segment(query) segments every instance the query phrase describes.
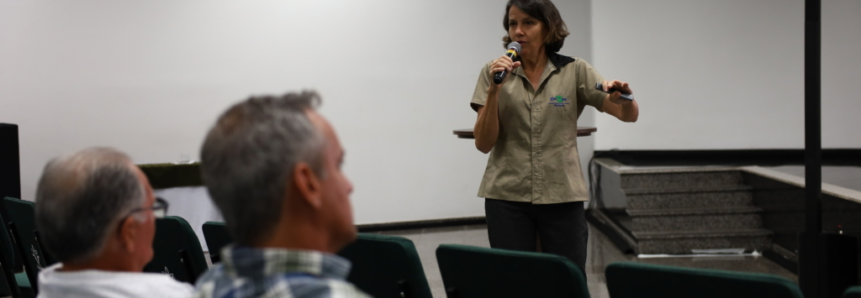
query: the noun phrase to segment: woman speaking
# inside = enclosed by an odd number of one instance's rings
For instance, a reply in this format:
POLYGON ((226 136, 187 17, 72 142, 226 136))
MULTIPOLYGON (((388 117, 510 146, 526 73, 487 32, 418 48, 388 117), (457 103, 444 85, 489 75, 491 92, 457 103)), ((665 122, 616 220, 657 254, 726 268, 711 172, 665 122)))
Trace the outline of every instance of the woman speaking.
POLYGON ((520 44, 521 50, 514 60, 505 55, 486 64, 480 74, 471 103, 478 115, 474 130, 476 148, 482 152, 490 154, 478 195, 484 197, 490 247, 524 251, 536 251, 536 238, 540 239, 541 251, 566 256, 585 271, 586 249, 588 229, 585 219, 583 202, 588 200, 586 183, 582 174, 577 148, 577 120, 586 104, 626 122, 635 122, 638 117, 638 106, 636 101, 623 98, 622 93, 633 94, 626 81, 606 81, 587 61, 558 54, 568 33, 567 28, 554 4, 548 0, 510 0, 507 5, 503 23, 507 33, 503 40, 505 46, 514 41, 520 44), (493 82, 493 77, 504 70, 504 76, 499 84, 493 82), (602 90, 595 89, 598 83, 602 84, 602 90))

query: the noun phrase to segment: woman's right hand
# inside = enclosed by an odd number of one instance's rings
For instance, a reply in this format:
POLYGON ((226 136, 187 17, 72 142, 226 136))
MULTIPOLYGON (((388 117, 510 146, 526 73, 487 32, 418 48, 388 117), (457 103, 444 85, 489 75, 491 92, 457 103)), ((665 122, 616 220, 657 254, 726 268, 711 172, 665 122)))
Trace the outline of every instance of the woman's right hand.
MULTIPOLYGON (((490 152, 498 139, 499 131, 498 106, 498 99, 500 88, 505 81, 504 79, 502 84, 496 84, 491 81, 487 91, 487 100, 485 105, 478 108, 478 115, 476 123, 474 127, 475 143, 477 149, 484 153, 490 152)), ((496 73, 506 70, 506 78, 515 69, 521 66, 521 62, 515 62, 510 58, 506 56, 502 56, 492 62, 489 69, 490 77, 494 77, 496 73)))
POLYGON ((499 84, 492 83, 489 87, 492 91, 493 90, 497 89, 503 85, 508 75, 515 69, 521 66, 521 61, 514 62, 509 56, 503 55, 496 59, 491 63, 490 68, 490 76, 492 77, 503 70, 507 71, 505 78, 503 78, 503 83, 499 84))

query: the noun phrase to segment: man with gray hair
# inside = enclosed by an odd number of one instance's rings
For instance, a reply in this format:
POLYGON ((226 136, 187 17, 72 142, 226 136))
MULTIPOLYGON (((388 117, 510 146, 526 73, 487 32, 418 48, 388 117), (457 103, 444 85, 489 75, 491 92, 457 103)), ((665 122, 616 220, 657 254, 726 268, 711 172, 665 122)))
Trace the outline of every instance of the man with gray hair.
POLYGON ((197 297, 239 298, 244 297, 368 297, 345 280, 351 264, 347 260, 333 254, 356 238, 349 196, 353 188, 341 169, 345 154, 331 125, 315 110, 321 100, 316 93, 307 91, 279 96, 253 97, 235 105, 222 114, 206 137, 201 152, 201 175, 212 199, 223 214, 227 228, 236 243, 221 250, 222 263, 213 267, 197 281, 197 297))
POLYGON ((36 222, 44 248, 61 262, 43 270, 39 275, 39 297, 190 297, 194 291, 191 285, 176 281, 167 275, 141 272, 153 255, 152 243, 155 232, 155 218, 164 214, 168 205, 162 200, 156 199, 147 178, 138 167, 134 165, 127 155, 111 148, 89 148, 73 154, 55 158, 46 165, 37 189, 36 222))

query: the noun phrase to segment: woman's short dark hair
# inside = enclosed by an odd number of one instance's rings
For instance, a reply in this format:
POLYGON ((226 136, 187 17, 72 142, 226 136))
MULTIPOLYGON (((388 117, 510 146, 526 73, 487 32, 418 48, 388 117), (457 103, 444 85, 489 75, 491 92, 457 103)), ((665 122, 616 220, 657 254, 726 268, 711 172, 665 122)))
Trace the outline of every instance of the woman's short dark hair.
POLYGON ((508 33, 509 29, 509 12, 511 7, 515 6, 530 16, 542 22, 548 29, 544 44, 547 53, 557 53, 562 47, 565 39, 569 34, 566 26, 554 4, 549 0, 509 0, 506 6, 503 23, 506 33, 503 40, 505 48, 512 40, 508 33))

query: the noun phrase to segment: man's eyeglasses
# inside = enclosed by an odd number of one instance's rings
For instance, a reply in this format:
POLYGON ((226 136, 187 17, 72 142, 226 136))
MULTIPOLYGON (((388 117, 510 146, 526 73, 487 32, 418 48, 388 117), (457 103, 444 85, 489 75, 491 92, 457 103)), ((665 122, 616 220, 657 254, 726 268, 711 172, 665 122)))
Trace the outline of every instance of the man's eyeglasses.
POLYGON ((167 215, 168 207, 169 205, 167 201, 157 196, 154 203, 151 207, 142 207, 133 209, 129 214, 130 215, 139 212, 148 210, 152 210, 155 217, 158 218, 162 218, 167 215))

